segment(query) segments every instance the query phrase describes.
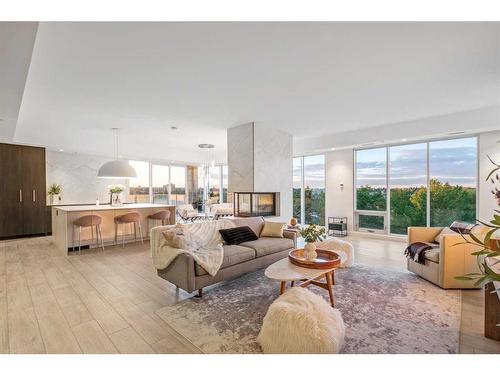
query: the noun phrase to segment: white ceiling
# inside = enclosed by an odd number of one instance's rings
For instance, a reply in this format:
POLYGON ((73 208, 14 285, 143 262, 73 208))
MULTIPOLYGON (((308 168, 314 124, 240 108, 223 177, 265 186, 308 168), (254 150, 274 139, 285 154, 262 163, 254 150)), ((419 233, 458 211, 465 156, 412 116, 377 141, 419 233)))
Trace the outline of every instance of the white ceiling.
POLYGON ((0 22, 0 141, 12 141, 15 130, 22 98, 32 54, 36 34, 37 26, 37 22, 0 22))
POLYGON ((220 161, 225 158, 226 128, 253 121, 291 132, 296 137, 322 136, 499 104, 500 70, 499 23, 40 23, 14 139, 19 142, 45 145, 51 148, 105 155, 113 155, 110 127, 120 127, 121 154, 128 157, 200 162, 205 157, 197 148, 198 143, 215 143, 220 161), (175 132, 169 126, 179 127, 175 132))

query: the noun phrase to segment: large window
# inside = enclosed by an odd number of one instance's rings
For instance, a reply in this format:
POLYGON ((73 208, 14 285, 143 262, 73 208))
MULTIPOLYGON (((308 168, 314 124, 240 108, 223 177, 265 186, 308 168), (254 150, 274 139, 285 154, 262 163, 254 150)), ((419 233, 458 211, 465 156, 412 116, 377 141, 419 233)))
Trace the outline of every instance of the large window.
POLYGON ((150 203, 150 192, 149 169, 149 163, 141 161, 129 161, 129 164, 135 169, 137 176, 136 178, 131 178, 129 181, 129 196, 128 201, 135 203, 150 203))
POLYGON ((461 220, 472 223, 476 217, 476 206, 477 142, 476 138, 468 138, 431 142, 429 146, 430 188, 430 226, 448 226, 455 220, 461 220))
POLYGON ((208 198, 211 203, 220 203, 220 199, 221 177, 221 166, 215 166, 209 168, 209 187, 208 198))
POLYGON ((315 155, 313 156, 307 156, 298 158, 294 158, 293 165, 293 215, 303 224, 312 224, 325 225, 325 155, 315 155))
POLYGON ((186 191, 186 167, 182 166, 170 166, 170 187, 171 191, 170 194, 170 198, 171 204, 178 205, 185 203, 186 191))
POLYGON ((403 235, 407 234, 408 226, 447 226, 456 219, 474 223, 476 215, 477 153, 477 139, 475 137, 395 146, 356 151, 356 172, 355 213, 357 229, 403 235))
POLYGON ((167 204, 171 201, 169 199, 170 181, 170 177, 169 166, 165 165, 158 165, 152 164, 152 185, 153 203, 167 204))
POLYGON ((222 190, 221 203, 225 203, 228 202, 228 167, 229 166, 226 165, 222 166, 222 190))
POLYGON ((426 226, 427 198, 427 143, 421 143, 419 144, 414 144, 391 147, 389 149, 389 154, 390 164, 389 168, 390 214, 390 232, 396 234, 407 234, 407 227, 412 226, 426 226))

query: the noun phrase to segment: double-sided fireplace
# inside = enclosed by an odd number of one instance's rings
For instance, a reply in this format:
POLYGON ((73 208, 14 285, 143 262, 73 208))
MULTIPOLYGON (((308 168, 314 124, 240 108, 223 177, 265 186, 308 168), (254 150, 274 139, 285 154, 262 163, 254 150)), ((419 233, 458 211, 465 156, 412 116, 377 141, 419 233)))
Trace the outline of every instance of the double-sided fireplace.
POLYGON ((240 217, 267 216, 279 216, 279 192, 234 192, 234 212, 235 216, 240 217))

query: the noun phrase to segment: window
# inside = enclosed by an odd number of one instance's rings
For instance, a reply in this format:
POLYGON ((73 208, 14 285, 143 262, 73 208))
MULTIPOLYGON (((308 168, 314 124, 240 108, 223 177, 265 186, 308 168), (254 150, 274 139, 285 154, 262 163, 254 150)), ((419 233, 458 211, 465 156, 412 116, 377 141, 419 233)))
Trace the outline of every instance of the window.
POLYGON ((455 219, 474 223, 476 215, 477 153, 477 138, 467 138, 427 142, 356 151, 356 169, 355 216, 358 229, 402 235, 407 234, 408 226, 449 226, 455 219))
POLYGON ((169 166, 163 165, 158 165, 152 164, 152 189, 153 203, 168 204, 170 200, 169 199, 169 183, 170 179, 169 170, 169 166))
POLYGON ((430 226, 449 226, 455 219, 473 223, 476 217, 477 151, 477 138, 467 138, 442 141, 430 142, 429 147, 430 191, 430 226))
POLYGON ((209 167, 209 182, 208 199, 213 203, 220 203, 220 198, 221 176, 221 166, 215 166, 213 167, 209 167))
POLYGON ((410 226, 426 226, 427 198, 427 143, 416 144, 397 146, 389 148, 389 155, 390 165, 389 169, 390 213, 390 231, 394 234, 407 234, 407 228, 410 226))
POLYGON ((312 224, 325 225, 325 155, 315 155, 309 156, 294 158, 293 163, 293 214, 301 224, 312 224))
POLYGON ((170 203, 174 205, 178 205, 186 203, 185 202, 186 186, 186 167, 182 166, 170 166, 170 187, 171 191, 170 196, 170 203))
POLYGON ((129 161, 129 164, 135 169, 137 176, 136 178, 131 178, 129 181, 129 197, 128 201, 135 203, 150 203, 150 192, 149 169, 149 163, 142 161, 129 161))
POLYGON ((303 158, 304 172, 304 205, 305 223, 310 224, 325 225, 325 155, 316 155, 314 156, 308 156, 303 158))
POLYGON ((382 211, 386 211, 386 196, 387 192, 386 183, 386 148, 376 148, 378 149, 361 150, 356 152, 356 210, 382 211))
POLYGON ((228 167, 229 166, 225 165, 223 166, 222 167, 222 192, 221 203, 227 203, 228 201, 228 195, 227 197, 228 191, 228 167))
POLYGON ((297 218, 298 222, 303 223, 303 218, 301 217, 302 197, 301 198, 302 191, 302 163, 303 157, 297 157, 293 159, 293 217, 297 218))

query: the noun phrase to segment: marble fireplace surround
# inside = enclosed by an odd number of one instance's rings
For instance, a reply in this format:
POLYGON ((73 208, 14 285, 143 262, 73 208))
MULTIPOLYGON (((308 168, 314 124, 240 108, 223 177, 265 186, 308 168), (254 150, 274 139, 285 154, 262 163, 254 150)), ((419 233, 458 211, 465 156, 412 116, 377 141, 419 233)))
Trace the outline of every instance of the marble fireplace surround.
POLYGON ((228 129, 227 143, 228 155, 228 190, 230 194, 237 192, 278 192, 280 199, 279 203, 280 215, 273 218, 279 220, 288 221, 292 216, 292 197, 293 139, 292 135, 259 123, 251 122, 228 129))

